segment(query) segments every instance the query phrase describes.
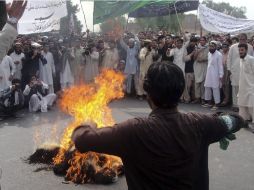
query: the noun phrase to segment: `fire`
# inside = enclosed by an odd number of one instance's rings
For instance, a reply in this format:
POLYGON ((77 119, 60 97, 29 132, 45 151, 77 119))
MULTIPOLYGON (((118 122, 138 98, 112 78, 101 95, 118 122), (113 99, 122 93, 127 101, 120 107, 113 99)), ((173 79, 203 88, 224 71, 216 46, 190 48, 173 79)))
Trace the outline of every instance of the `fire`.
MULTIPOLYGON (((61 149, 57 155, 54 159, 54 164, 60 164, 64 159, 65 152, 69 150, 73 145, 71 140, 71 136, 75 128, 83 123, 88 122, 92 122, 96 124, 98 128, 105 126, 112 126, 114 123, 111 110, 107 105, 113 100, 122 98, 124 95, 122 87, 123 86, 124 76, 120 73, 113 70, 103 70, 99 76, 95 78, 95 82, 92 84, 86 84, 72 87, 64 91, 62 98, 60 102, 60 106, 61 110, 73 116, 74 120, 65 130, 61 140, 60 145, 61 149)), ((71 162, 75 164, 75 159, 82 160, 86 155, 78 154, 71 162)))

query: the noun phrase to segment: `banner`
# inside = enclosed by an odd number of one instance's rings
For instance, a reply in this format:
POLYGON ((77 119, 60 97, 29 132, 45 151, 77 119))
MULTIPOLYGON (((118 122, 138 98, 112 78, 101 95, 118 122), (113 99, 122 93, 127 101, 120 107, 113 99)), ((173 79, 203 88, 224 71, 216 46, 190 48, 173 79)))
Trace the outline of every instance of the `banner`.
POLYGON ((38 33, 49 32, 55 30, 59 30, 60 28, 60 18, 67 16, 66 0, 56 0, 52 1, 48 0, 42 1, 35 1, 29 0, 25 11, 24 14, 20 20, 18 24, 18 30, 19 34, 25 34, 38 33))
POLYGON ((139 0, 141 1, 94 1, 94 14, 93 19, 94 17, 93 23, 94 25, 100 23, 101 23, 109 19, 117 17, 133 11, 139 8, 151 3, 151 1, 143 0, 139 0))
POLYGON ((170 0, 168 1, 164 1, 152 3, 143 7, 140 8, 133 12, 129 13, 129 17, 139 18, 142 17, 151 17, 164 16, 177 13, 181 13, 198 9, 199 1, 197 0, 184 0, 186 1, 181 0, 181 1, 170 0))
POLYGON ((228 33, 232 34, 237 33, 246 33, 253 32, 254 30, 254 20, 245 19, 241 19, 230 16, 216 11, 206 7, 205 5, 200 4, 199 7, 199 17, 202 27, 206 30, 210 32, 217 33, 228 33))

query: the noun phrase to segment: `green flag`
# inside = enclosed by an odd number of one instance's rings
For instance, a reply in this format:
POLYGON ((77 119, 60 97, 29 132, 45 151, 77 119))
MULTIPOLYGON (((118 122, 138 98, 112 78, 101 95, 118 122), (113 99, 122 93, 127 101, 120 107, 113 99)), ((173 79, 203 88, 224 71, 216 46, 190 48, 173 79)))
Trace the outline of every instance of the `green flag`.
POLYGON ((94 1, 94 18, 93 20, 94 24, 102 23, 108 19, 117 17, 118 16, 123 15, 130 12, 134 11, 146 5, 151 3, 151 1, 146 0, 143 0, 139 1, 94 1))

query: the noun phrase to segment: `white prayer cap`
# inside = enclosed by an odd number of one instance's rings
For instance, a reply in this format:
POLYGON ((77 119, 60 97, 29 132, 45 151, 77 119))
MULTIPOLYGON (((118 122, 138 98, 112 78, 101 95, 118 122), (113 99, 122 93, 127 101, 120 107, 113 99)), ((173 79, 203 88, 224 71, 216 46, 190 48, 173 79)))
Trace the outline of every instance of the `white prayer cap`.
POLYGON ((37 48, 42 47, 39 43, 35 42, 33 42, 32 41, 31 46, 37 48))
POLYGON ((145 39, 144 42, 146 43, 150 43, 153 42, 149 39, 145 39))
POLYGON ((135 41, 135 39, 134 38, 130 38, 129 41, 130 43, 134 43, 135 41))
POLYGON ((59 43, 63 43, 63 39, 59 39, 58 41, 59 43))
POLYGON ((213 44, 217 46, 218 44, 218 42, 214 40, 212 40, 212 42, 211 40, 209 44, 212 45, 213 44))

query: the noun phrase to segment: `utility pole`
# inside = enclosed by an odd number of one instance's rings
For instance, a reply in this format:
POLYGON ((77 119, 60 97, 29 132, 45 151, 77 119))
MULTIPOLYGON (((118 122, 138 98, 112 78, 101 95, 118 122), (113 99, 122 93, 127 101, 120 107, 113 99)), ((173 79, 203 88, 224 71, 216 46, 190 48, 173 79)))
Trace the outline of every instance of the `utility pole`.
POLYGON ((0 30, 2 30, 2 29, 5 24, 7 19, 6 4, 5 0, 1 0, 0 3, 0 30))

